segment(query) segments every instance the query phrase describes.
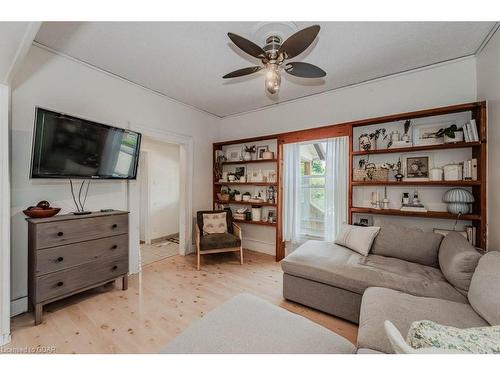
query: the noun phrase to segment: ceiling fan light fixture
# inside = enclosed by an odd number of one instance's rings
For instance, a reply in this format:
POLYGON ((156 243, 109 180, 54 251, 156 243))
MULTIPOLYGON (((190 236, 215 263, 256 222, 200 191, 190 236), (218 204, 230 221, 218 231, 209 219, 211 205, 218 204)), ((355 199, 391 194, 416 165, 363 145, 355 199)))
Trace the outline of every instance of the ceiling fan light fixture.
POLYGON ((266 71, 265 78, 265 88, 268 93, 272 95, 274 95, 278 93, 280 88, 281 80, 281 75, 278 66, 275 64, 268 64, 266 71))

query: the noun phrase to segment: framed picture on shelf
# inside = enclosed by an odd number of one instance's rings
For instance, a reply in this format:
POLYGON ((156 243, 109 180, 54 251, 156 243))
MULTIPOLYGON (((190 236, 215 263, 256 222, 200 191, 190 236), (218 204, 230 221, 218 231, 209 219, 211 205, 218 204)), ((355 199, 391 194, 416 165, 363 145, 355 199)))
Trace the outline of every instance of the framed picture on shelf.
POLYGON ((235 176, 239 179, 241 177, 246 175, 246 167, 244 166, 239 166, 235 168, 235 173, 234 171, 235 176))
POLYGON ((413 146, 431 145, 444 144, 444 136, 438 137, 437 132, 442 129, 450 126, 454 122, 445 122, 443 123, 438 123, 413 125, 413 146))
POLYGON ((228 147, 225 152, 225 154, 227 161, 238 161, 242 160, 242 150, 241 146, 234 146, 232 147, 228 147))
POLYGON ((263 153, 269 151, 269 146, 265 145, 267 146, 257 146, 256 150, 257 156, 257 160, 261 160, 265 158, 263 158, 263 153))
POLYGON ((403 157, 403 161, 404 181, 428 181, 429 179, 430 170, 432 167, 432 163, 431 156, 427 155, 419 155, 415 156, 409 156, 403 157))

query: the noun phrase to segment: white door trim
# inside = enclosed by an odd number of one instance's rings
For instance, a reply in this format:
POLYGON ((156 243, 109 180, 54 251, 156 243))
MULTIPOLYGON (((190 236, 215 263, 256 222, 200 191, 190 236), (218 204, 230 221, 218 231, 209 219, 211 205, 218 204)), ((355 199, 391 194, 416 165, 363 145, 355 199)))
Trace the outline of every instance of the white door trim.
POLYGON ((10 91, 8 87, 0 84, 0 346, 10 342, 10 210, 10 182, 9 159, 9 125, 10 91))
MULTIPOLYGON (((129 129, 139 132, 146 136, 153 138, 159 141, 176 144, 180 146, 180 191, 179 234, 179 255, 185 255, 192 252, 192 189, 194 165, 194 147, 192 137, 174 133, 166 130, 153 129, 137 124, 129 124, 129 129)), ((129 265, 130 273, 138 273, 140 270, 140 251, 138 234, 139 230, 140 187, 137 181, 131 180, 128 184, 128 208, 130 212, 130 221, 129 225, 131 229, 129 241, 129 265), (134 228, 137 235, 134 235, 134 228)))

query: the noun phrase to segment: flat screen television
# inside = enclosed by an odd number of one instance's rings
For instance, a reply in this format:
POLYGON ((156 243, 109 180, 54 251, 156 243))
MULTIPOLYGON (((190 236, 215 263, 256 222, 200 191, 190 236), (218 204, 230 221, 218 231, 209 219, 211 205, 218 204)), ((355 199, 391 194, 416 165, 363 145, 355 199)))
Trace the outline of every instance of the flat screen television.
POLYGON ((141 137, 142 134, 128 130, 114 127, 37 107, 35 117, 30 178, 52 178, 117 179, 136 179, 141 137))

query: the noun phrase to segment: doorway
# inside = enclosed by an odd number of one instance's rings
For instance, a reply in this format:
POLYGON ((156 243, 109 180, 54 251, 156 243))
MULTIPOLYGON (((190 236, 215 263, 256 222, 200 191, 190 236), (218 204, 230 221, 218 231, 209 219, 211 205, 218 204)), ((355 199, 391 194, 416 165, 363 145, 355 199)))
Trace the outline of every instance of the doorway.
POLYGON ((180 145, 158 140, 144 135, 141 144, 141 150, 138 179, 140 194, 140 214, 139 227, 140 257, 141 267, 166 258, 179 254, 180 208, 180 145))

